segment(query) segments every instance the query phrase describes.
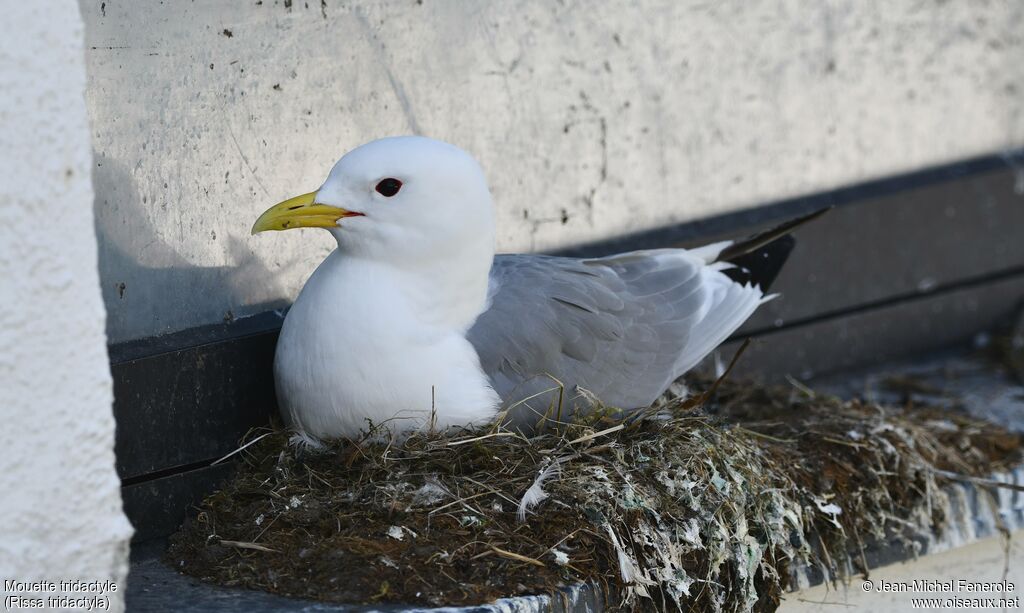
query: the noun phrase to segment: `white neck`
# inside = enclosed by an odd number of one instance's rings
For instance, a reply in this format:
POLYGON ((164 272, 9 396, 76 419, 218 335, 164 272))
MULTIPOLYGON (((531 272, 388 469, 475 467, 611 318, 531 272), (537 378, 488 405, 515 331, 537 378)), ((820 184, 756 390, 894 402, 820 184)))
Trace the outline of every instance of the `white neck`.
POLYGON ((421 320, 424 324, 462 333, 468 330, 486 307, 490 270, 494 255, 494 237, 490 232, 474 236, 464 236, 441 244, 435 243, 426 258, 421 255, 422 251, 408 250, 399 241, 386 251, 376 249, 366 254, 350 237, 338 236, 338 249, 324 265, 346 267, 346 262, 359 265, 348 268, 351 275, 375 274, 374 282, 393 285, 384 289, 393 290, 395 297, 402 297, 416 318, 421 320))

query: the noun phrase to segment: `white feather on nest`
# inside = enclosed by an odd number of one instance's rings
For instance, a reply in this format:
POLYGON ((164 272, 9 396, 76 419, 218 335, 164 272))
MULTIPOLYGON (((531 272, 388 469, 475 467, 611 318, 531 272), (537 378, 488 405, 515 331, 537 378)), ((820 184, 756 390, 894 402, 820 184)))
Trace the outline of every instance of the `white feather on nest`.
POLYGON ((517 513, 517 518, 519 522, 524 522, 526 518, 526 513, 548 497, 548 495, 543 489, 543 485, 545 481, 559 470, 561 464, 555 460, 539 471, 537 476, 532 484, 524 494, 518 506, 517 513))

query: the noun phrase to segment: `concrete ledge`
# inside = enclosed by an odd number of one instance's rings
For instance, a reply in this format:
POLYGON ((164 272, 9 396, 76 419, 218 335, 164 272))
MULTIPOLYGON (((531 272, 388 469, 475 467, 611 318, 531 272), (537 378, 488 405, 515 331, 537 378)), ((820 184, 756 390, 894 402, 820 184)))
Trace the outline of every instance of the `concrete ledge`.
MULTIPOLYGON (((819 381, 814 388, 846 397, 857 395, 890 403, 931 400, 933 404, 960 404, 971 414, 1019 431, 1024 425, 1024 387, 1008 379, 988 361, 963 353, 947 354, 850 373, 819 381), (909 394, 896 388, 893 381, 912 381, 916 383, 906 388, 918 390, 909 394)), ((979 485, 953 482, 932 497, 951 520, 942 536, 936 536, 924 517, 908 518, 905 532, 885 542, 870 543, 864 555, 870 569, 914 558, 946 552, 994 536, 1024 529, 1024 493, 1007 489, 997 489, 992 495, 979 485)), ((178 574, 156 559, 159 550, 153 549, 133 564, 129 581, 128 604, 131 611, 157 611, 172 606, 214 613, 269 610, 303 612, 424 611, 418 608, 349 606, 294 600, 264 593, 211 586, 178 574)), ((431 610, 463 613, 603 611, 604 596, 599 588, 587 585, 564 589, 557 598, 540 596, 505 599, 489 605, 431 610)), ((797 588, 804 589, 832 580, 817 568, 806 568, 797 572, 797 588)), ((1010 472, 991 475, 995 481, 1024 485, 1024 465, 1010 472)), ((858 576, 852 560, 846 562, 847 576, 858 576)))

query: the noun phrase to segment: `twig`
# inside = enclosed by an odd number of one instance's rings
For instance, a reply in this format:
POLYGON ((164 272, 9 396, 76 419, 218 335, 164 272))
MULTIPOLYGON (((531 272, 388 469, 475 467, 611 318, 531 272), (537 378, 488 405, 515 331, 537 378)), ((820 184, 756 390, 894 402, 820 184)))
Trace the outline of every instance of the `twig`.
POLYGON ((992 479, 971 476, 938 469, 932 469, 935 474, 942 477, 953 480, 973 483, 979 485, 990 487, 1008 489, 1021 492, 1024 492, 1024 485, 1003 482, 992 479))
POLYGON ((210 464, 211 467, 218 464, 239 453, 250 446, 254 444, 260 440, 274 433, 272 432, 268 432, 252 440, 226 455, 215 461, 210 464))
MULTIPOLYGON (((496 430, 504 425, 504 420, 512 410, 525 403, 533 399, 553 391, 560 388, 558 386, 540 391, 532 395, 517 401, 508 407, 499 412, 498 413, 494 421, 492 428, 496 430)), ((526 380, 528 381, 533 378, 526 380)))
POLYGON ((787 374, 785 378, 791 385, 809 398, 812 399, 816 398, 816 393, 811 389, 802 383, 787 374))
POLYGON ((452 441, 447 443, 445 446, 452 447, 479 441, 496 437, 516 437, 518 433, 506 431, 500 431, 476 437, 452 441))
POLYGON ((447 503, 430 511, 427 515, 432 515, 437 512, 447 508, 458 504, 467 502, 471 500, 485 496, 491 495, 491 492, 483 492, 474 495, 458 499, 449 503, 447 503))
POLYGON ((220 544, 234 547, 242 549, 256 550, 265 552, 280 553, 279 551, 256 543, 225 540, 219 540, 220 544))
POLYGON ((537 559, 501 549, 492 545, 489 547, 492 551, 500 556, 510 559, 534 565, 540 567, 545 567, 544 563, 537 559))
POLYGON ((617 425, 594 433, 588 434, 568 442, 567 445, 571 445, 591 440, 595 438, 622 430, 625 426, 625 424, 621 423, 617 425))
POLYGON ((518 505, 518 502, 507 495, 496 489, 486 484, 467 476, 463 477, 468 481, 480 487, 482 487, 488 490, 495 495, 500 497, 513 504, 514 505, 518 505))
POLYGON ((253 540, 256 541, 266 532, 281 515, 281 513, 274 516, 253 540))
POLYGON ((857 448, 863 448, 868 446, 863 443, 856 442, 846 441, 828 436, 818 432, 810 432, 817 435, 820 439, 830 443, 852 447, 857 448))
POLYGON ((773 436, 742 426, 737 426, 736 429, 741 430, 753 436, 780 443, 792 443, 796 442, 796 439, 786 439, 773 436))
POLYGON ((730 374, 742 355, 750 344, 752 339, 746 338, 733 356, 728 366, 721 376, 716 379, 709 388, 704 393, 700 395, 700 400, 698 404, 704 404, 714 393, 720 385, 730 374))
MULTIPOLYGON (((560 380, 549 373, 545 373, 541 376, 549 377, 556 384, 558 391, 558 396, 556 415, 557 416, 553 421, 558 424, 563 425, 562 416, 562 410, 564 398, 564 385, 560 380)), ((540 420, 535 423, 535 428, 538 432, 542 430, 545 422, 549 420, 552 410, 556 408, 555 404, 549 404, 548 410, 542 415, 540 420)))

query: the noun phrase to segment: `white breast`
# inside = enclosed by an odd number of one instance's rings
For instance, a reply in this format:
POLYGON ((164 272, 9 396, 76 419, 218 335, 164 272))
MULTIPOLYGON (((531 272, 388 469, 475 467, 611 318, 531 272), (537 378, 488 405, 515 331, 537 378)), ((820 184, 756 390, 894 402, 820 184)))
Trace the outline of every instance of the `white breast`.
POLYGON ((286 420, 300 432, 317 438, 354 437, 372 425, 386 425, 394 431, 409 431, 434 423, 439 429, 458 424, 485 423, 493 418, 500 400, 480 368, 478 355, 459 329, 434 310, 447 298, 418 285, 423 278, 407 275, 387 265, 334 252, 314 272, 288 314, 279 339, 275 361, 275 375, 279 405, 286 420))

